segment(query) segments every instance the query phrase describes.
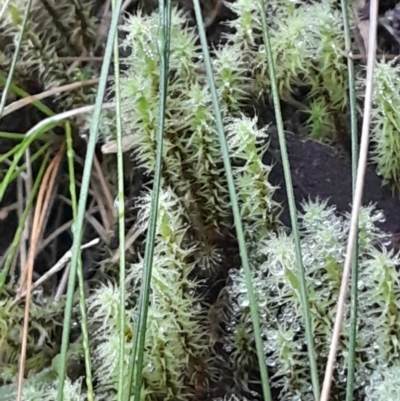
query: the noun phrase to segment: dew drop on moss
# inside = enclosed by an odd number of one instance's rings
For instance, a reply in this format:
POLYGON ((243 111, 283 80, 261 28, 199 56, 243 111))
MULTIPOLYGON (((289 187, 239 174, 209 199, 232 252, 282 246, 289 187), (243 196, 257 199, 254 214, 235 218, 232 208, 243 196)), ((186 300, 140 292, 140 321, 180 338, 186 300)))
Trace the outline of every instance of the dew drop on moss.
POLYGON ((249 298, 243 298, 240 303, 240 307, 245 308, 249 307, 250 303, 251 302, 247 299, 249 298))
POLYGON ((276 264, 271 264, 270 269, 271 274, 272 274, 275 276, 283 276, 284 272, 284 268, 282 264, 279 262, 274 263, 276 264))

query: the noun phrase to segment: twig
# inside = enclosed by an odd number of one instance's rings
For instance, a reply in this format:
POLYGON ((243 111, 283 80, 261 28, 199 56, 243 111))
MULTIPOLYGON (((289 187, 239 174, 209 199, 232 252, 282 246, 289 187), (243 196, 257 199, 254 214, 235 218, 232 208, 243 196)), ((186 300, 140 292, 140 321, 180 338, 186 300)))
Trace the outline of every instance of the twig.
POLYGON ((97 79, 90 79, 92 80, 87 80, 73 83, 50 89, 41 93, 23 98, 10 104, 10 105, 4 108, 3 117, 16 111, 30 104, 35 102, 63 92, 72 91, 80 88, 86 86, 98 84, 99 80, 97 79))
MULTIPOLYGON (((34 290, 48 280, 52 276, 63 268, 70 260, 73 252, 69 250, 61 257, 57 263, 44 274, 36 281, 32 285, 31 289, 34 290)), ((81 246, 80 250, 83 250, 98 244, 101 239, 97 238, 81 246)), ((27 292, 25 291, 20 295, 12 302, 12 306, 18 303, 22 298, 26 296, 27 292)))
MULTIPOLYGON (((61 298, 63 293, 64 293, 65 287, 68 281, 69 274, 70 268, 70 264, 68 264, 68 265, 64 272, 58 289, 56 294, 54 298, 54 303, 58 303, 61 298)), ((97 238, 84 245, 79 248, 82 250, 99 243, 99 238, 97 238)), ((70 250, 69 260, 72 256, 72 251, 70 250)))
POLYGON ((0 209, 0 220, 5 220, 8 216, 9 212, 16 210, 18 210, 19 206, 19 199, 18 201, 10 204, 1 208, 0 209))
POLYGON ((26 284, 26 294, 23 329, 19 368, 18 376, 17 401, 22 401, 22 395, 27 347, 27 340, 29 328, 29 315, 33 269, 34 262, 36 253, 36 249, 41 229, 57 173, 65 150, 64 143, 50 164, 42 181, 35 210, 34 220, 32 226, 32 231, 29 252, 26 268, 20 284, 19 292, 22 292, 22 285, 26 284))
POLYGON ((104 242, 107 243, 107 233, 103 226, 100 223, 93 215, 90 215, 85 213, 85 216, 87 221, 94 229, 104 242))
POLYGON ((364 181, 367 163, 370 121, 371 115, 375 59, 377 42, 376 44, 378 13, 378 0, 371 0, 370 7, 370 22, 367 71, 365 100, 364 107, 362 133, 360 148, 360 154, 357 172, 357 178, 353 202, 349 236, 338 302, 338 306, 335 321, 329 355, 325 373, 324 381, 320 401, 329 401, 330 391, 337 351, 343 316, 347 294, 349 277, 353 258, 353 253, 358 234, 358 223, 364 187, 364 181))
POLYGON ((67 265, 64 271, 58 287, 56 293, 54 297, 53 303, 58 303, 60 300, 67 284, 70 270, 70 264, 67 264, 67 265))
MULTIPOLYGON (((72 220, 69 221, 60 226, 50 234, 44 239, 43 239, 38 247, 37 253, 41 252, 41 251, 53 241, 61 234, 65 231, 70 228, 73 222, 72 220)), ((90 208, 87 213, 92 214, 98 212, 98 206, 90 208)))

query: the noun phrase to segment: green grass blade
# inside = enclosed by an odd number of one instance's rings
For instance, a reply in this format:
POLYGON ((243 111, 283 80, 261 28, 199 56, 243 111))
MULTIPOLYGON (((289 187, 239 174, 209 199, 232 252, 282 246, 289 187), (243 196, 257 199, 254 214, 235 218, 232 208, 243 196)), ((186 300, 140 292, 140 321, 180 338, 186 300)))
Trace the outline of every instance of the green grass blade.
POLYGON ((47 166, 50 155, 48 151, 42 161, 40 169, 36 178, 30 194, 27 200, 26 205, 13 238, 13 240, 3 268, 0 274, 0 294, 2 293, 3 287, 12 263, 15 253, 15 251, 18 246, 22 233, 24 229, 25 223, 32 208, 34 200, 38 192, 44 174, 47 166))
MULTIPOLYGON (((351 55, 351 33, 349 19, 349 6, 347 0, 341 0, 341 4, 343 16, 344 31, 345 47, 345 51, 347 56, 350 112, 352 153, 352 175, 353 197, 356 185, 358 158, 358 134, 356 104, 356 95, 354 65, 351 55)), ((352 265, 351 288, 351 302, 350 325, 349 354, 349 359, 347 373, 346 401, 353 401, 355 361, 355 354, 357 331, 358 286, 358 237, 355 243, 353 260, 352 265)))
POLYGON ((208 47, 199 1, 195 0, 194 4, 196 19, 200 37, 211 95, 213 103, 216 122, 227 179, 232 207, 242 263, 244 270, 247 290, 250 307, 258 360, 260 371, 264 400, 271 401, 271 394, 268 373, 266 366, 260 327, 257 301, 252 282, 252 274, 250 269, 243 230, 233 176, 231 166, 228 147, 225 136, 221 113, 219 105, 217 91, 215 85, 211 62, 208 47))
MULTIPOLYGON (((122 117, 121 102, 120 83, 119 50, 118 37, 116 37, 114 44, 114 61, 115 83, 116 120, 117 142, 117 159, 118 191, 118 214, 119 236, 119 293, 120 297, 119 308, 119 327, 120 333, 119 356, 118 387, 117 400, 123 401, 124 397, 125 373, 125 313, 126 289, 126 276, 125 271, 126 267, 125 248, 125 206, 124 183, 124 161, 122 143, 122 117)), ((115 0, 112 0, 112 9, 115 9, 115 0)))
MULTIPOLYGON (((51 143, 47 142, 40 147, 38 151, 37 151, 31 156, 30 160, 30 164, 31 164, 40 158, 48 149, 51 145, 51 143)), ((25 162, 22 165, 15 169, 14 173, 10 176, 10 182, 14 181, 20 175, 22 171, 25 171, 27 167, 25 162)))
MULTIPOLYGON (((78 258, 78 267, 77 272, 78 276, 80 299, 80 306, 82 322, 81 325, 83 340, 83 345, 85 365, 87 392, 88 401, 94 401, 94 394, 92 380, 92 370, 90 354, 90 348, 88 326, 84 288, 83 272, 81 258, 78 258)), ((77 214, 77 207, 76 184, 75 178, 74 157, 73 143, 72 138, 71 125, 67 122, 65 125, 67 152, 69 179, 69 184, 71 199, 71 205, 73 213, 73 220, 75 225, 77 214)))
MULTIPOLYGON (((3 180, 0 184, 0 203, 2 201, 5 191, 11 180, 11 178, 14 174, 19 161, 23 156, 25 151, 31 143, 41 137, 44 133, 57 126, 63 121, 69 118, 79 114, 87 113, 93 110, 94 106, 86 106, 71 110, 46 118, 37 124, 27 132, 23 141, 18 146, 18 151, 15 153, 14 158, 3 180)), ((112 104, 106 104, 101 106, 104 108, 110 108, 115 106, 112 104)))
POLYGON ((118 28, 119 12, 122 4, 122 0, 117 0, 115 8, 113 12, 107 40, 95 105, 90 127, 90 132, 87 149, 77 213, 77 217, 74 229, 74 236, 72 250, 71 265, 68 284, 67 297, 65 309, 62 339, 60 355, 59 381, 57 401, 63 401, 64 382, 66 377, 67 354, 69 343, 69 337, 71 325, 71 316, 74 299, 75 284, 78 262, 83 231, 83 226, 89 189, 91 174, 101 115, 107 82, 107 78, 113 50, 114 40, 118 28))
POLYGON ((143 277, 139 307, 137 336, 135 340, 133 354, 133 360, 136 366, 135 387, 135 395, 134 400, 137 401, 141 400, 142 378, 142 368, 143 364, 149 299, 154 251, 154 243, 155 239, 158 210, 159 194, 161 182, 163 136, 168 84, 168 59, 170 51, 171 9, 171 0, 159 0, 159 10, 160 20, 158 42, 160 58, 160 101, 157 134, 157 143, 155 169, 151 206, 145 250, 143 277))
POLYGON ((17 133, 8 132, 0 131, 0 138, 5 139, 19 140, 23 140, 25 136, 25 134, 17 133))
POLYGON ((19 146, 18 144, 14 146, 11 149, 5 153, 3 153, 0 157, 0 163, 2 163, 8 159, 13 155, 19 150, 19 146))
POLYGON ((10 68, 7 78, 5 82, 5 87, 4 87, 0 102, 0 116, 2 115, 4 108, 6 104, 9 88, 12 83, 13 76, 19 54, 21 48, 22 40, 24 34, 28 19, 32 3, 32 0, 28 0, 26 5, 23 19, 21 29, 20 35, 18 39, 13 57, 10 68))
POLYGON ((318 401, 320 392, 318 374, 311 321, 308 306, 308 299, 304 266, 303 264, 297 215, 290 166, 286 144, 281 112, 279 94, 276 81, 275 69, 268 27, 265 10, 265 4, 264 0, 259 0, 259 3, 261 11, 264 43, 265 44, 274 106, 280 147, 286 186, 292 229, 296 252, 296 257, 299 275, 301 302, 303 307, 307 344, 314 398, 318 401))
MULTIPOLYGON (((43 112, 46 115, 50 117, 56 114, 48 107, 39 100, 35 100, 32 104, 34 106, 39 110, 43 112)), ((9 87, 9 89, 13 91, 14 93, 23 98, 29 97, 30 95, 29 93, 20 88, 16 85, 12 83, 11 83, 9 87)), ((6 78, 0 73, 0 83, 5 83, 7 82, 7 78, 6 78)))

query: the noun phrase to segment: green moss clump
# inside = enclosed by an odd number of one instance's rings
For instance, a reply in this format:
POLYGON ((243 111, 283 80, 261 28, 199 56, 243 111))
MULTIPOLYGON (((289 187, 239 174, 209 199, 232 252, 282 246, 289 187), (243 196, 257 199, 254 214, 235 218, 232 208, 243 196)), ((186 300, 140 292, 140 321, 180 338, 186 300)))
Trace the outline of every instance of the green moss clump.
MULTIPOLYGON (((344 118, 348 102, 347 67, 344 56, 344 45, 342 17, 335 0, 314 1, 305 3, 300 1, 291 2, 276 0, 267 3, 267 17, 270 28, 271 42, 278 87, 281 99, 290 102, 302 91, 301 111, 309 114, 307 125, 313 138, 326 141, 337 139, 346 123, 344 118)), ((259 3, 247 0, 238 0, 228 6, 237 14, 238 18, 229 23, 235 33, 226 35, 229 43, 233 43, 234 48, 243 52, 252 78, 252 91, 258 97, 270 92, 270 82, 264 44, 262 38, 262 27, 259 3)))
MULTIPOLYGON (((400 189, 400 140, 399 136, 400 128, 400 117, 398 111, 400 106, 400 102, 398 94, 400 89, 400 68, 397 60, 388 61, 384 60, 376 63, 375 70, 372 119, 371 141, 373 145, 371 155, 373 161, 377 166, 377 173, 382 176, 384 183, 390 183, 398 192, 400 189)), ((361 83, 365 84, 364 79, 361 83)))
MULTIPOLYGON (((57 336, 58 329, 61 327, 61 312, 63 308, 63 301, 56 304, 50 303, 41 303, 37 301, 43 296, 40 290, 34 292, 33 297, 36 302, 33 302, 30 308, 30 328, 27 341, 29 350, 25 365, 26 374, 33 375, 45 369, 51 362, 52 358, 56 355, 58 351, 53 342, 57 336)), ((21 340, 21 334, 23 326, 24 308, 23 302, 14 306, 12 298, 4 298, 0 303, 0 333, 1 355, 1 379, 6 383, 13 381, 18 372, 18 364, 22 341, 21 340)))
POLYGON ((400 393, 400 380, 400 367, 398 363, 390 367, 383 367, 381 371, 374 372, 369 380, 369 384, 366 389, 366 401, 395 401, 399 399, 400 393))
MULTIPOLYGON (((47 368, 36 374, 30 375, 24 382, 24 384, 21 401, 53 401, 57 399, 59 381, 53 368, 47 368)), ((83 401, 87 399, 85 392, 82 389, 82 378, 72 381, 67 378, 65 382, 63 396, 64 401, 83 401)), ((0 399, 3 400, 17 399, 17 385, 15 381, 13 383, 0 387, 0 399)))
MULTIPOLYGON (((254 260, 253 280, 259 304, 265 356, 271 374, 272 386, 280 389, 280 400, 300 400, 312 399, 311 377, 308 367, 307 343, 305 334, 293 238, 284 231, 276 235, 270 235, 260 242, 254 260), (260 257, 265 261, 259 266, 260 257)), ((386 236, 373 224, 384 216, 370 207, 362 211, 359 247, 359 319, 356 352, 356 392, 360 398, 366 393, 365 385, 373 371, 380 372, 382 368, 395 364, 398 359, 400 282, 395 268, 400 262, 400 256, 386 249, 384 245, 386 236)), ((334 208, 328 208, 325 203, 309 202, 304 204, 304 210, 300 217, 300 229, 302 233, 302 244, 303 260, 306 271, 307 287, 316 354, 318 358, 319 373, 322 377, 327 358, 341 279, 341 267, 343 263, 350 220, 336 216, 334 208)), ((232 318, 227 323, 230 327, 226 337, 221 340, 229 352, 232 369, 242 374, 240 383, 246 382, 246 374, 256 368, 254 344, 243 272, 231 271, 231 285, 224 291, 232 318)), ((349 310, 347 306, 337 358, 333 388, 332 399, 343 400, 346 388, 346 368, 348 361, 349 323, 349 310)))
MULTIPOLYGON (((67 84, 91 78, 96 75, 95 70, 88 65, 83 69, 75 68, 72 63, 67 63, 59 59, 63 57, 79 57, 83 54, 91 54, 97 45, 98 20, 93 16, 96 6, 96 0, 85 0, 77 2, 48 0, 44 3, 39 0, 33 0, 26 28, 22 39, 17 66, 14 76, 14 82, 24 87, 24 82, 35 82, 39 89, 46 90, 67 84)), ((0 42, 0 71, 7 76, 15 50, 15 38, 19 38, 22 26, 24 11, 26 4, 18 0, 11 3, 0 24, 2 35, 0 42)), ((87 86, 74 90, 74 96, 67 92, 55 94, 53 98, 58 107, 55 111, 60 111, 93 103, 96 91, 93 87, 87 86)))
MULTIPOLYGON (((145 351, 145 364, 143 368, 143 383, 142 400, 189 400, 207 390, 207 380, 212 372, 207 370, 207 361, 210 356, 209 343, 207 339, 207 326, 204 314, 201 310, 200 300, 196 296, 196 283, 189 278, 194 266, 191 257, 194 251, 193 245, 187 242, 183 217, 185 213, 182 204, 170 190, 161 194, 156 239, 145 351)), ((95 348, 93 368, 97 385, 96 392, 100 400, 114 399, 118 381, 118 359, 119 333, 118 315, 119 287, 111 285, 100 287, 88 301, 91 317, 92 334, 95 348)), ((129 328, 135 327, 137 310, 136 301, 141 282, 143 263, 131 266, 127 280, 127 309, 125 330, 126 334, 126 382, 128 382, 128 363, 134 335, 129 328)), ((150 196, 143 199, 139 224, 147 224, 150 206, 150 196)))

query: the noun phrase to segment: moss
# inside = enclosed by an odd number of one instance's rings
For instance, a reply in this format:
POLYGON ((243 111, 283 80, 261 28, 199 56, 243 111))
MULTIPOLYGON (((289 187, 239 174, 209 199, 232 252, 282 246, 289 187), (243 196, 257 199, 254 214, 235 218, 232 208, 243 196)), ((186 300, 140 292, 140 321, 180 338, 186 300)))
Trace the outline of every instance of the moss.
MULTIPOLYGON (((232 262, 222 241, 230 242, 237 253, 227 183, 196 29, 188 26, 185 14, 174 7, 172 14, 171 52, 168 95, 164 137, 162 180, 143 371, 142 400, 196 400, 208 398, 215 388, 229 401, 258 397, 258 371, 246 289, 242 270, 232 262), (219 301, 223 305, 212 323, 207 320, 208 300, 213 289, 204 288, 204 282, 222 286, 229 268, 228 285, 222 290, 219 301)), ((254 106, 257 99, 269 95, 270 80, 263 46, 259 5, 253 0, 238 0, 227 5, 238 17, 227 22, 231 29, 224 35, 225 45, 213 49, 213 65, 224 124, 260 311, 265 355, 273 385, 283 400, 309 400, 312 396, 292 235, 278 225, 279 205, 272 200, 275 189, 268 181, 271 168, 261 162, 270 140, 257 118, 242 114, 254 106)), ((267 11, 281 100, 291 102, 301 93, 308 133, 319 140, 332 141, 343 126, 347 107, 347 80, 341 16, 333 0, 311 2, 275 0, 267 3, 267 11)), ((385 248, 385 235, 373 224, 383 217, 371 207, 364 210, 361 220, 360 241, 360 319, 356 358, 356 393, 361 398, 368 392, 375 401, 377 392, 393 379, 398 357, 399 283, 395 268, 400 257, 385 248), (382 371, 382 376, 366 385, 373 371, 382 371)), ((158 15, 138 13, 126 20, 121 32, 125 37, 122 47, 130 53, 123 65, 122 88, 123 127, 128 158, 151 179, 154 172, 159 101, 158 15)), ((326 361, 339 288, 349 221, 322 202, 306 202, 301 217, 302 242, 311 316, 320 374, 326 361)), ((96 45, 96 20, 91 16, 95 1, 82 2, 87 28, 82 36, 74 4, 47 2, 56 12, 63 14, 61 29, 49 15, 49 11, 36 0, 23 42, 21 62, 28 62, 27 71, 20 67, 16 74, 34 75, 47 88, 83 78, 76 69, 71 73, 58 57, 93 51, 96 45)), ((120 328, 118 318, 119 286, 111 279, 95 288, 87 300, 96 397, 100 400, 116 399, 119 361, 119 331, 123 330, 126 339, 125 378, 128 383, 128 366, 137 315, 137 304, 143 268, 142 248, 137 246, 136 263, 128 264, 125 326, 120 328)), ((380 62, 377 68, 373 124, 374 160, 385 180, 398 181, 397 105, 398 69, 394 63, 380 62)), ((55 399, 56 379, 54 371, 48 368, 57 361, 54 331, 58 328, 61 307, 40 306, 32 308, 25 399, 55 399), (51 341, 39 350, 37 335, 49 336, 51 341)), ((14 339, 22 324, 22 309, 10 311, 7 299, 1 308, 2 379, 10 385, 3 388, 8 397, 14 396, 17 360, 20 343, 14 339)), ((348 333, 345 325, 339 349, 334 387, 334 399, 344 399, 348 333)), ((141 229, 148 224, 151 192, 143 187, 134 202, 137 211, 135 228, 141 229)), ((62 109, 93 102, 94 92, 81 89, 73 96, 56 95, 62 109)), ((3 27, 5 38, 15 36, 21 24, 21 14, 15 7, 3 27)), ((113 114, 104 114, 100 137, 105 143, 115 140, 113 114)), ((85 397, 81 379, 67 382, 65 399, 81 400, 85 397)), ((0 66, 5 70, 15 45, 3 39, 0 43, 0 66)), ((80 350, 70 352, 70 363, 80 350)))
POLYGON ((376 64, 375 71, 374 86, 371 141, 373 145, 372 152, 372 160, 376 163, 378 174, 382 176, 384 183, 390 183, 397 192, 400 188, 400 142, 398 133, 400 129, 400 119, 398 113, 398 106, 399 100, 397 94, 400 87, 399 77, 400 69, 396 60, 388 61, 382 60, 376 64))
MULTIPOLYGON (((206 325, 199 301, 195 295, 197 285, 189 279, 193 266, 190 257, 194 250, 185 237, 186 229, 183 225, 184 208, 171 190, 161 194, 158 220, 147 331, 145 350, 145 364, 143 368, 144 390, 142 394, 143 399, 152 400, 184 400, 191 399, 201 387, 207 385, 198 378, 206 377, 211 373, 203 368, 210 352, 206 334, 206 325)), ((118 376, 118 350, 119 340, 118 313, 119 291, 117 286, 108 285, 100 288, 88 301, 92 328, 96 328, 92 333, 96 346, 93 365, 97 384, 96 393, 100 394, 99 399, 114 399, 118 376)), ((126 374, 128 370, 129 356, 132 346, 132 339, 134 335, 129 328, 136 325, 136 302, 131 296, 139 291, 143 266, 142 262, 131 267, 127 280, 127 303, 134 306, 127 309, 126 320, 126 374)), ((139 224, 147 224, 150 206, 150 195, 143 200, 139 224)))
MULTIPOLYGON (((83 54, 92 53, 97 45, 97 39, 98 21, 93 16, 93 11, 96 5, 96 0, 80 1, 76 3, 68 1, 61 2, 50 0, 43 2, 39 0, 33 0, 27 24, 22 40, 17 66, 14 76, 14 82, 35 81, 46 90, 70 83, 81 81, 83 77, 83 69, 75 68, 59 59, 63 57, 79 57, 83 54)), ((0 69, 6 77, 10 63, 15 50, 14 38, 19 38, 22 24, 25 4, 21 5, 19 1, 14 1, 11 5, 12 12, 7 13, 0 25, 2 33, 2 39, 0 43, 0 69)), ((73 97, 68 93, 55 94, 53 98, 54 104, 58 105, 57 110, 61 111, 74 107, 82 106, 93 102, 95 94, 93 87, 83 87, 76 90, 73 97)), ((95 73, 94 69, 85 64, 86 79, 95 73)))
MULTIPOLYGON (((285 231, 275 235, 268 235, 259 244, 257 254, 264 257, 264 263, 254 265, 253 280, 259 301, 265 357, 271 373, 272 386, 280 389, 280 399, 285 400, 312 398, 311 380, 308 365, 307 345, 305 334, 293 239, 285 231)), ((399 255, 387 250, 383 244, 385 235, 373 224, 383 217, 370 206, 362 211, 359 248, 359 309, 358 340, 356 348, 356 390, 359 397, 363 396, 366 382, 373 371, 379 372, 383 367, 396 363, 398 352, 397 346, 399 339, 398 319, 400 294, 400 282, 395 267, 400 262, 399 255)), ((348 219, 335 215, 335 210, 317 202, 307 202, 300 217, 302 240, 303 261, 305 265, 309 306, 320 375, 322 375, 328 354, 330 340, 340 286, 341 274, 349 226, 348 219)), ((243 272, 231 274, 232 283, 228 291, 231 316, 231 333, 221 340, 230 347, 235 369, 242 372, 242 381, 247 380, 243 374, 251 369, 242 356, 251 354, 243 348, 243 332, 250 336, 252 332, 243 272)), ((348 312, 347 306, 336 363, 336 373, 333 386, 333 399, 343 399, 346 387, 347 348, 349 339, 348 312)))

